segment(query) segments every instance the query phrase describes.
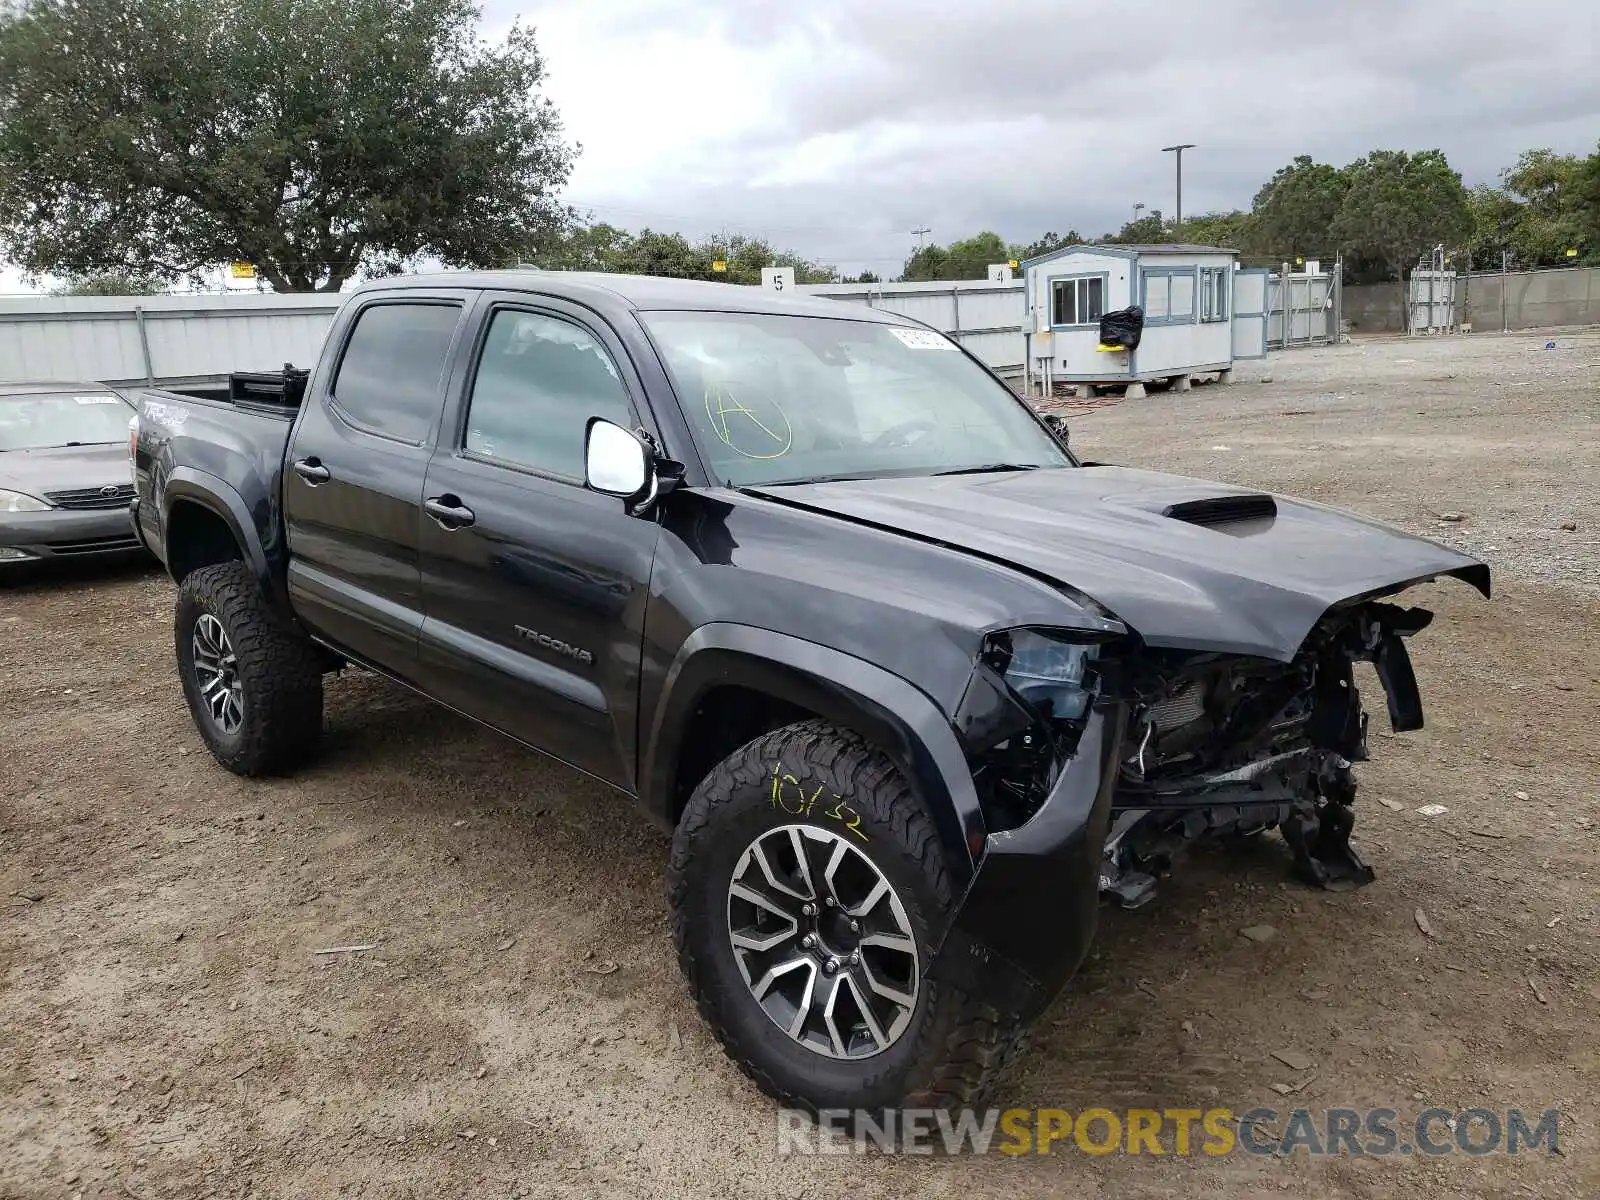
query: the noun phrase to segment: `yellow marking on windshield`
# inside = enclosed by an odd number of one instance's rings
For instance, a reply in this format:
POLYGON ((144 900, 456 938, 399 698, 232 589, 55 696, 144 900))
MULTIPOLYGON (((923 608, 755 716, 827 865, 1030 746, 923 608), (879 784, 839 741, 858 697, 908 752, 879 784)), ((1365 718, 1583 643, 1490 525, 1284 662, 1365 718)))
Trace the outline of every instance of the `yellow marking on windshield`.
MULTIPOLYGON (((705 408, 713 430, 720 441, 744 457, 761 460, 777 459, 788 453, 793 444, 793 430, 784 410, 769 398, 766 402, 772 413, 782 420, 782 432, 777 432, 722 385, 709 385, 704 392, 705 408), (742 444, 729 429, 729 416, 746 418, 772 445, 761 443, 754 447, 742 444)), ((737 421, 733 428, 739 428, 737 421)))

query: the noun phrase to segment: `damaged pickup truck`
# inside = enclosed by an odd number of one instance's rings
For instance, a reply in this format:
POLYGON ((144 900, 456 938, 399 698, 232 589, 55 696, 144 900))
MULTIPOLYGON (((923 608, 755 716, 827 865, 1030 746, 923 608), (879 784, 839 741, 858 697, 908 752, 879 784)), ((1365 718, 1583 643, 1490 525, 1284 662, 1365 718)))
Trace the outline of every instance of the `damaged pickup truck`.
POLYGON ((1279 830, 1288 866, 1313 887, 1350 888, 1373 878, 1349 840, 1368 727, 1352 666, 1373 663, 1394 729, 1418 728, 1423 714, 1405 643, 1431 616, 1393 598, 1417 582, 1452 575, 1489 594, 1488 568, 1454 550, 1357 516, 1246 489, 1077 460, 1064 436, 951 339, 885 311, 707 283, 524 271, 381 280, 346 299, 313 371, 236 377, 227 393, 144 392, 135 440, 136 529, 179 584, 174 635, 178 673, 198 731, 223 767, 247 775, 286 772, 315 751, 325 674, 358 663, 632 795, 671 832, 670 905, 679 958, 700 1009, 731 1057, 774 1097, 819 1109, 957 1105, 974 1100, 1087 953, 1101 902, 1142 906, 1185 847, 1201 838, 1279 830))

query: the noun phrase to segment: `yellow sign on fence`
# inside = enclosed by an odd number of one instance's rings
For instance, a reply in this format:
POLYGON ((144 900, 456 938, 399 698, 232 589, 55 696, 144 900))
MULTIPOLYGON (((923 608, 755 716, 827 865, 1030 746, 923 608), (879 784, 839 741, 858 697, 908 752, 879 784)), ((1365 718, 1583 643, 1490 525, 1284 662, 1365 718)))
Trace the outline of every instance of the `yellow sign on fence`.
POLYGON ((230 266, 230 273, 232 278, 246 280, 255 279, 257 274, 255 267, 251 263, 241 262, 232 262, 230 266))
POLYGON ((727 264, 725 260, 719 259, 712 262, 711 267, 714 272, 726 272, 727 268, 727 264))

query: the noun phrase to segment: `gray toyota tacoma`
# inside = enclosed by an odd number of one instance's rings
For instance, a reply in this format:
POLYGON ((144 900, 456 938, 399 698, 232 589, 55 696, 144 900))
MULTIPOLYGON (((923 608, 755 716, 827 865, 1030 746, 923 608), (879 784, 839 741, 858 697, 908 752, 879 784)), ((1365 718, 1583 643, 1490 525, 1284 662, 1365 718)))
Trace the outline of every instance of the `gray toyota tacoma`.
POLYGON ((1362 517, 1242 487, 1078 460, 1064 437, 958 344, 903 317, 863 307, 676 280, 523 271, 381 280, 348 296, 313 370, 237 376, 225 396, 143 392, 136 441, 136 529, 176 579, 175 665, 197 729, 224 768, 249 775, 288 771, 316 750, 325 673, 358 663, 631 795, 672 833, 668 896, 680 962, 703 1015, 731 1056, 770 1094, 814 1109, 957 1105, 974 1101, 1085 956, 1102 902, 1138 907, 1197 838, 1279 832, 1286 866, 1312 887, 1353 888, 1374 877, 1350 841, 1368 725, 1353 668, 1372 663, 1394 729, 1417 729, 1423 714, 1406 644, 1431 618, 1397 597, 1418 582, 1452 575, 1489 594, 1488 568, 1457 551, 1362 517))

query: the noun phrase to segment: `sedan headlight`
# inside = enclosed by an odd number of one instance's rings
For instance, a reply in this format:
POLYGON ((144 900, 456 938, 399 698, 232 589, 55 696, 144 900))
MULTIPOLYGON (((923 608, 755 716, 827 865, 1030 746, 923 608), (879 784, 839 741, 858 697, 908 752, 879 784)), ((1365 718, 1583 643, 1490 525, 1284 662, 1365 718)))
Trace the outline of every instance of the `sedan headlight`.
POLYGON ((24 493, 0 489, 0 513, 38 512, 50 510, 52 506, 40 499, 24 493))

